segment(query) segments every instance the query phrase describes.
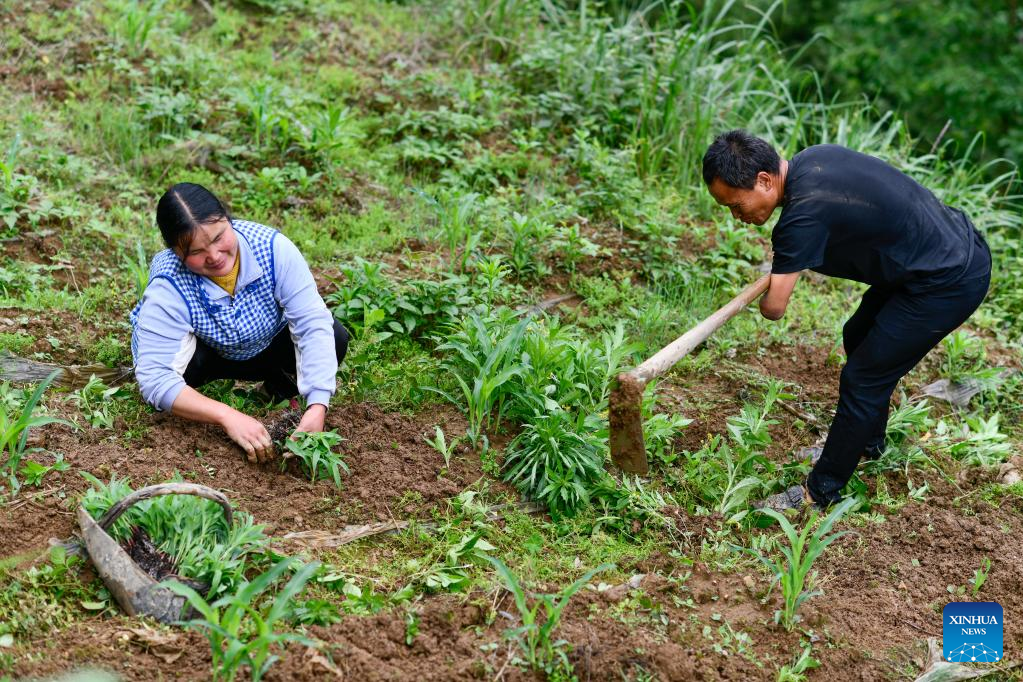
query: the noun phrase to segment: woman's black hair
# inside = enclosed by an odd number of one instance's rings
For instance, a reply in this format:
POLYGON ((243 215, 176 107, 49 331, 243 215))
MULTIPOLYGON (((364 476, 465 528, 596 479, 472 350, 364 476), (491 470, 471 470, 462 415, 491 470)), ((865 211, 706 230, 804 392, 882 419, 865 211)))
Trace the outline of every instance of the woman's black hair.
POLYGON ((774 148, 767 142, 740 129, 735 129, 719 135, 708 148, 703 159, 703 179, 709 187, 716 177, 730 187, 738 189, 753 189, 758 174, 763 171, 776 176, 780 171, 780 157, 774 148))
POLYGON ((232 220, 225 205, 211 192, 203 186, 192 183, 178 183, 166 191, 157 204, 156 219, 165 243, 168 247, 187 251, 195 230, 198 226, 224 220, 232 220))

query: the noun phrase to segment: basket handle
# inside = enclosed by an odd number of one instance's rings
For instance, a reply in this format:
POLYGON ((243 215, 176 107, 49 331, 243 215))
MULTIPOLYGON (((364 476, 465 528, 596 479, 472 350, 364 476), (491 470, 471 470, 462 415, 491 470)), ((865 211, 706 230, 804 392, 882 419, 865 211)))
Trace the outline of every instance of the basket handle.
POLYGON ((221 492, 203 485, 179 482, 154 485, 145 487, 131 493, 110 507, 106 513, 98 520, 98 525, 105 531, 131 506, 141 501, 163 495, 178 494, 198 496, 215 502, 222 507, 228 527, 232 527, 233 519, 232 508, 226 496, 221 492))

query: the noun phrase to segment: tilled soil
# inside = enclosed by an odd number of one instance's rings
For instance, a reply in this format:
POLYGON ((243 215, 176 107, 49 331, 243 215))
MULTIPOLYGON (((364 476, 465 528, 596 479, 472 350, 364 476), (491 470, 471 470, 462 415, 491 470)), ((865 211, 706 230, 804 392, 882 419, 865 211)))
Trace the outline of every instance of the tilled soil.
POLYGON ((19 503, 0 511, 0 556, 11 556, 45 548, 47 538, 67 538, 76 528, 71 504, 89 484, 73 472, 86 471, 107 482, 112 476, 129 477, 134 488, 166 480, 176 473, 224 492, 235 506, 253 514, 257 523, 266 524, 268 534, 281 535, 295 530, 335 529, 345 525, 420 516, 483 477, 478 456, 464 451, 452 458, 450 468, 445 471, 443 457, 424 440, 424 435, 433 435, 434 425, 440 423, 449 435, 464 433, 464 420, 452 410, 441 410, 415 418, 386 412, 370 404, 352 404, 333 409, 328 415, 327 428, 335 428, 345 439, 340 448, 352 473, 343 476, 343 488, 339 492, 329 480, 313 483, 271 465, 250 465, 219 427, 192 423, 169 416, 154 415, 152 425, 145 435, 127 446, 111 440, 110 431, 94 430, 75 431, 63 426, 45 427, 47 449, 63 453, 73 469, 61 477, 48 476, 41 496, 26 488, 19 503))
MULTIPOLYGON (((952 504, 957 490, 935 478, 930 500, 894 510, 837 541, 817 565, 824 594, 810 600, 801 611, 805 620, 791 633, 772 624, 779 597, 763 574, 712 573, 698 560, 691 568, 665 554, 649 561, 652 573, 625 584, 577 593, 566 612, 558 635, 572 644, 570 656, 579 680, 627 680, 644 671, 661 680, 769 680, 810 641, 822 667, 809 673, 811 679, 890 680, 923 665, 928 636, 941 636, 941 607, 953 599, 944 586, 967 584, 984 556, 992 560, 991 574, 976 600, 997 600, 1006 612, 1005 641, 1008 652, 1023 646, 1023 626, 1011 615, 1023 609, 1018 568, 1023 562, 1023 517, 1018 504, 1000 507, 981 502, 968 511, 952 504), (738 641, 733 634, 745 631, 750 641, 738 641)), ((366 617, 350 616, 330 627, 312 627, 309 634, 325 644, 320 652, 293 644, 270 674, 271 680, 479 680, 483 679, 536 680, 509 661, 516 654, 501 634, 518 623, 510 593, 501 591, 460 596, 429 596, 407 607, 366 617), (419 634, 406 645, 405 608, 418 612, 419 634)), ((130 679, 151 679, 155 671, 173 679, 206 679, 210 663, 205 643, 196 634, 177 633, 169 649, 184 652, 171 666, 135 638, 125 639, 124 629, 135 626, 127 618, 91 619, 56 635, 50 648, 40 642, 40 657, 17 664, 17 674, 38 675, 87 664, 102 665, 130 679)), ((714 529, 694 521, 688 527, 708 536, 714 529)))
MULTIPOLYGON (((644 576, 626 584, 580 592, 569 606, 558 634, 572 644, 570 657, 580 680, 630 680, 643 671, 660 680, 769 680, 809 642, 822 667, 808 672, 810 679, 894 680, 924 665, 927 638, 941 634, 941 608, 950 601, 975 599, 969 594, 953 598, 945 586, 968 585, 985 557, 993 564, 987 581, 975 600, 997 600, 1006 612, 1005 645, 1010 654, 1023 646, 1023 627, 1011 614, 1023 611, 1023 587, 1018 569, 1023 563, 1023 506, 1016 497, 998 506, 980 500, 975 490, 992 480, 989 472, 972 473, 953 486, 932 470, 914 475, 914 484, 930 483, 927 499, 892 510, 877 507, 875 516, 832 545, 815 566, 823 593, 802 607, 803 622, 791 633, 772 623, 780 597, 764 573, 712 573, 699 557, 714 546, 719 520, 669 510, 676 528, 676 555, 660 554, 639 563, 644 576)), ((113 473, 130 476, 135 486, 164 479, 174 471, 219 488, 278 536, 292 530, 331 529, 347 524, 421 515, 483 477, 476 455, 460 454, 442 476, 443 458, 422 440, 439 422, 450 435, 464 431, 464 421, 450 410, 412 417, 385 412, 367 403, 332 410, 328 423, 347 439, 342 448, 352 469, 340 494, 327 482, 312 484, 275 469, 250 466, 219 430, 154 415, 152 428, 129 449, 105 439, 103 432, 49 427, 48 448, 66 453, 73 466, 107 479, 113 473)), ((511 662, 516 652, 502 635, 518 623, 510 594, 498 590, 459 596, 426 596, 406 607, 365 617, 346 615, 340 624, 311 628, 309 634, 324 643, 320 652, 292 644, 268 679, 433 680, 536 679, 511 662), (405 610, 418 612, 420 633, 406 645, 405 610)), ((159 645, 131 633, 139 621, 91 616, 28 647, 32 655, 17 658, 13 672, 19 676, 40 676, 87 665, 106 667, 129 679, 208 679, 211 661, 206 641, 194 632, 164 631, 159 645)), ((71 511, 52 494, 7 510, 0 519, 0 556, 11 556, 39 546, 42 538, 67 536, 73 529, 71 511)), ((686 439, 724 431, 724 421, 748 397, 739 379, 712 374, 699 398, 704 421, 689 426, 686 439)), ((838 369, 795 351, 768 362, 770 374, 796 383, 813 399, 836 395, 838 369)), ((70 500, 85 487, 85 482, 67 474, 57 483, 70 500)), ((905 486, 904 476, 893 473, 867 483, 905 486)), ((791 417, 780 413, 775 440, 793 428, 791 417)))

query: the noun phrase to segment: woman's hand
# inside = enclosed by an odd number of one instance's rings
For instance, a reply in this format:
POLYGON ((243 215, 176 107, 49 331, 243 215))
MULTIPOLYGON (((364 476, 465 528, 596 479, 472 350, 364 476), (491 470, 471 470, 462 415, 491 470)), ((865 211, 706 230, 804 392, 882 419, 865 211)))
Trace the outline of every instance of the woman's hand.
POLYGON ((307 409, 294 432, 322 432, 324 429, 326 410, 326 406, 319 404, 312 404, 307 409))
POLYGON ((258 421, 220 402, 204 396, 191 387, 185 385, 173 403, 172 413, 189 420, 220 425, 234 442, 244 449, 249 462, 263 462, 271 460, 275 456, 273 444, 265 427, 258 421))
POLYGON ((262 463, 272 460, 275 456, 274 447, 269 434, 263 424, 257 420, 236 410, 232 410, 222 418, 221 424, 228 436, 236 443, 243 448, 249 461, 262 463))

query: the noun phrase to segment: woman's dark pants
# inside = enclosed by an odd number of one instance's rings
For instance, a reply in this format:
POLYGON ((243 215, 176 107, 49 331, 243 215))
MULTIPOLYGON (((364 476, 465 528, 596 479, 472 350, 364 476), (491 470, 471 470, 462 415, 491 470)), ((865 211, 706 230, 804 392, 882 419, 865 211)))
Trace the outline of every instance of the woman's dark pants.
POLYGON ((834 503, 841 498, 841 491, 852 476, 861 456, 876 457, 884 448, 890 399, 897 384, 932 348, 969 318, 983 300, 988 290, 991 272, 990 250, 979 234, 975 234, 975 248, 970 266, 958 281, 938 289, 910 293, 902 289, 882 289, 875 286, 867 290, 859 307, 843 328, 843 340, 848 360, 841 373, 838 405, 821 457, 807 478, 807 487, 814 500, 823 504, 834 503))
MULTIPOLYGON (((216 379, 230 379, 254 381, 263 381, 265 388, 275 402, 292 398, 298 395, 296 376, 296 351, 288 326, 276 335, 269 346, 259 354, 247 360, 239 361, 225 359, 200 339, 196 338, 196 348, 183 376, 187 386, 198 387, 216 379)), ((346 355, 350 335, 339 322, 335 321, 333 327, 337 360, 340 365, 346 355)))

